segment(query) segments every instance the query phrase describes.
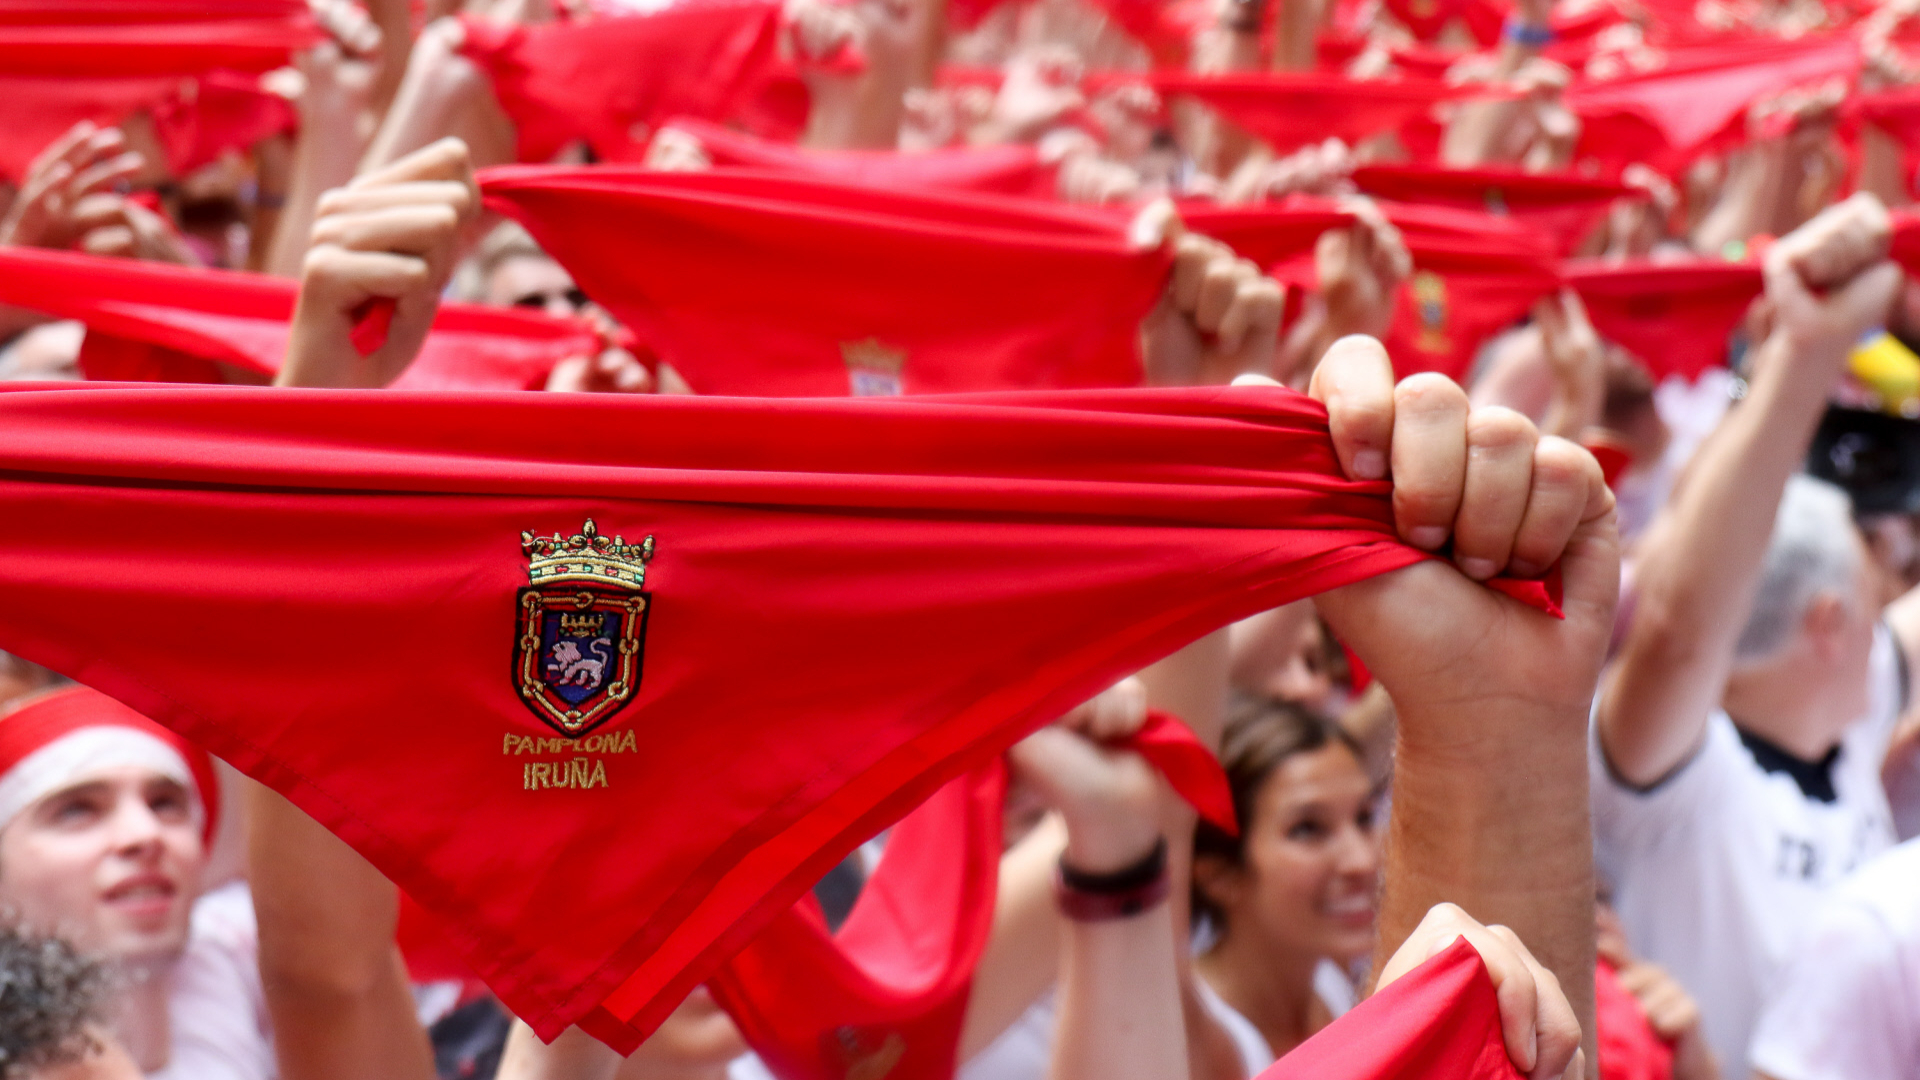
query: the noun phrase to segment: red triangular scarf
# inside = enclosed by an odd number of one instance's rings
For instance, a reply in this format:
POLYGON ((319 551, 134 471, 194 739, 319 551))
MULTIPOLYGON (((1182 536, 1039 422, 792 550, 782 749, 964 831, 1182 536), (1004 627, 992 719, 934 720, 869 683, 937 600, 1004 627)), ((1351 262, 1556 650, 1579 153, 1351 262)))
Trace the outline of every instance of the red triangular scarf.
POLYGON ((323 33, 305 12, 285 16, 177 21, 76 24, 11 24, 0 18, 0 70, 10 75, 37 75, 64 78, 186 76, 217 69, 261 72, 285 65, 293 52, 319 42, 323 33))
POLYGON ((1051 198, 1055 195, 1055 169, 1042 163, 1034 147, 1024 144, 983 147, 957 147, 910 153, 866 150, 809 150, 761 138, 708 122, 679 118, 667 126, 695 137, 714 166, 796 174, 904 190, 953 190, 1051 198))
POLYGON ((1662 68, 1606 81, 1579 84, 1566 91, 1565 102, 1585 124, 1578 154, 1613 170, 1638 161, 1671 172, 1685 165, 1717 138, 1737 138, 1747 109, 1759 99, 1801 85, 1856 74, 1861 62, 1858 42, 1850 36, 1839 35, 1795 40, 1750 39, 1731 44, 1698 46, 1670 51, 1662 68))
MULTIPOLYGON (((122 381, 225 382, 218 365, 228 365, 269 379, 280 369, 299 283, 289 279, 28 248, 0 247, 0 303, 87 323, 89 329, 81 355, 82 370, 92 379, 122 381)), ((541 387, 555 363, 571 356, 590 355, 602 348, 595 333, 585 325, 516 310, 445 303, 418 360, 396 385, 404 389, 528 389, 541 387)))
MULTIPOLYGON (((109 693, 273 787, 356 848, 438 919, 474 970, 545 1039, 575 1022, 625 1050, 852 849, 952 779, 1118 678, 1231 620, 1427 558, 1395 540, 1387 484, 1342 480, 1318 404, 1283 389, 1211 388, 859 400, 325 391, 0 383, 0 647, 109 693)), ((1540 583, 1515 583, 1541 607, 1552 605, 1540 583)))
POLYGON ((632 329, 703 394, 816 395, 930 393, 1025 387, 1095 387, 1139 384, 1138 325, 1160 294, 1169 263, 1163 251, 1131 248, 1124 220, 1111 213, 986 195, 905 192, 764 173, 663 173, 595 166, 582 169, 511 168, 485 171, 480 178, 490 206, 517 218, 595 300, 632 329))
POLYGON ((639 161, 657 125, 679 116, 726 120, 772 77, 780 6, 765 0, 695 0, 652 13, 543 24, 503 26, 469 16, 462 18, 466 36, 461 51, 489 73, 500 105, 516 126, 519 160, 545 163, 574 140, 584 141, 602 161, 639 161))
POLYGON ((1756 265, 1702 259, 1677 262, 1574 260, 1563 267, 1564 280, 1579 293, 1596 330, 1634 354, 1657 380, 1675 374, 1691 380, 1707 369, 1725 363, 1729 336, 1763 289, 1762 273, 1756 265))
POLYGON ((1514 1067, 1505 1050, 1496 992, 1478 953, 1464 938, 1341 1016, 1261 1074, 1256 1080, 1519 1080, 1524 1074, 1514 1067))
POLYGON ((258 76, 218 70, 198 79, 191 95, 173 96, 155 108, 153 118, 158 136, 166 150, 169 169, 175 176, 184 176, 219 159, 226 150, 246 150, 263 138, 298 129, 298 116, 290 100, 261 88, 258 76))
POLYGON ((1283 153, 1336 136, 1351 145, 1368 137, 1398 129, 1402 124, 1427 114, 1438 103, 1463 97, 1482 96, 1491 92, 1484 86, 1458 87, 1428 80, 1357 80, 1321 73, 1276 73, 1213 75, 1155 72, 1150 81, 1163 94, 1193 96, 1268 143, 1276 153, 1283 153))
POLYGON ((1634 194, 1635 189, 1616 183, 1569 175, 1532 174, 1505 168, 1452 169, 1435 166, 1400 164, 1375 164, 1355 168, 1353 182, 1367 194, 1404 203, 1429 204, 1474 210, 1511 218, 1550 237, 1558 253, 1570 255, 1589 234, 1613 200, 1634 194))

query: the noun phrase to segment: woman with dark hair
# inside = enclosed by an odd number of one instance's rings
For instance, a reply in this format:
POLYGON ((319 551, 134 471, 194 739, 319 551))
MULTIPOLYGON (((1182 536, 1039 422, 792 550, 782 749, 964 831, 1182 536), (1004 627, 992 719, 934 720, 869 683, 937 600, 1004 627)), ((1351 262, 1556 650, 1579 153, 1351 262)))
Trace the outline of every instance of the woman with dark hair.
POLYGON ((1196 829, 1192 886, 1193 908, 1207 944, 1195 960, 1198 994, 1214 1020, 1233 1038, 1248 1076, 1253 1076, 1327 1024, 1352 1001, 1351 988, 1338 975, 1373 950, 1380 854, 1374 826, 1375 798, 1358 746, 1339 726, 1295 703, 1244 697, 1234 702, 1221 750, 1242 831, 1236 838, 1203 822, 1196 829))

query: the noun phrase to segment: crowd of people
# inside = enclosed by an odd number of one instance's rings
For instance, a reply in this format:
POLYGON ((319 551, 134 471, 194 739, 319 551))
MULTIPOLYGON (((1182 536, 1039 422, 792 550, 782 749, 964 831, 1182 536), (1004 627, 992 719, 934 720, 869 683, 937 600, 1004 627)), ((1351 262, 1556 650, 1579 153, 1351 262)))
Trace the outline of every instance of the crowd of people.
POLYGON ((0 0, 0 1080, 467 1080, 1234 1080, 1341 1077, 1873 1080, 1920 1076, 1920 284, 1919 2, 1849 0, 0 0))

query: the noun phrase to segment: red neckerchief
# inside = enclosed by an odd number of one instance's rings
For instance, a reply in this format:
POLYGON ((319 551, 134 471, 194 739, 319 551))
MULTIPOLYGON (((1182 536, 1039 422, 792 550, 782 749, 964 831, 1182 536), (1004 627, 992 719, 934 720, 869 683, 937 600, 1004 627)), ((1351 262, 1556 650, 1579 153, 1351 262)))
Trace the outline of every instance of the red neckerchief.
POLYGON ((1428 114, 1436 104, 1454 99, 1501 93, 1483 86, 1451 86, 1440 81, 1407 79, 1357 80, 1321 73, 1274 73, 1215 75, 1155 72, 1150 81, 1163 94, 1193 96, 1267 142, 1276 153, 1285 153, 1335 136, 1352 145, 1374 135, 1394 131, 1407 122, 1428 114))
POLYGON ((810 150, 767 140, 703 120, 676 119, 665 127, 682 131, 698 139, 713 166, 817 177, 826 180, 905 190, 959 191, 1051 198, 1055 195, 1056 169, 1042 163, 1036 150, 1027 144, 947 148, 911 153, 870 150, 810 150))
POLYGON ((1725 363, 1729 336, 1763 290, 1762 271, 1754 264, 1701 259, 1676 262, 1576 260, 1563 267, 1563 277, 1579 294, 1597 331, 1632 352, 1657 380, 1676 374, 1691 380, 1707 369, 1725 363))
POLYGON ((1496 992, 1479 955, 1464 938, 1342 1015, 1258 1076, 1255 1080, 1383 1080, 1416 1076, 1424 1080, 1519 1080, 1523 1076, 1506 1055, 1496 992))
MULTIPOLYGON (((477 973, 545 1039, 576 1023, 626 1051, 852 849, 958 776, 1121 676, 1234 619, 1431 557, 1395 539, 1388 484, 1342 479, 1319 405, 1291 391, 1261 388, 1056 392, 882 401, 522 394, 451 394, 1 383, 0 648, 98 687, 276 789, 359 851, 432 914, 477 973)), ((1541 582, 1498 584, 1557 612, 1541 582)))
POLYGON ((1586 238, 1614 200, 1635 194, 1635 189, 1617 183, 1562 174, 1535 174, 1509 168, 1456 169, 1425 165, 1383 164, 1355 168, 1352 180, 1366 194, 1403 203, 1428 204, 1480 211, 1499 217, 1510 217, 1550 238, 1559 254, 1570 254, 1586 238))
MULTIPOLYGON (((0 302, 88 324, 80 361, 87 378, 104 381, 226 382, 218 365, 229 365, 267 380, 277 373, 285 352, 299 282, 276 277, 19 247, 0 247, 0 302)), ((519 310, 446 303, 441 306, 420 357, 395 385, 402 389, 538 389, 558 360, 596 353, 604 346, 586 325, 519 310)))
POLYGON ((584 141, 602 161, 639 161, 657 126, 679 116, 721 120, 734 116, 775 77, 779 5, 765 0, 696 0, 649 14, 507 27, 469 16, 462 17, 465 33, 461 52, 488 73, 500 105, 516 127, 519 161, 546 162, 571 142, 584 141))
POLYGON ((1137 326, 1160 295, 1170 261, 1164 251, 1130 246, 1124 219, 1108 212, 977 194, 891 190, 788 175, 742 172, 666 173, 603 167, 486 169, 480 179, 490 206, 519 220, 590 296, 633 330, 703 394, 879 396, 997 389, 1123 386, 1141 382, 1137 326))

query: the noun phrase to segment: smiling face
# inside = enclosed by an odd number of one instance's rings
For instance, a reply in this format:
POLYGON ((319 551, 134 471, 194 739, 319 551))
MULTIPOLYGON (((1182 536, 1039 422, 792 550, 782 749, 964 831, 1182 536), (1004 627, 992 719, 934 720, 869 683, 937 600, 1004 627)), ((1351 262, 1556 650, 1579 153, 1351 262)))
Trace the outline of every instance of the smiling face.
POLYGON ((1373 945, 1380 857, 1374 825, 1372 788, 1358 759, 1345 744, 1334 742, 1288 756, 1271 772, 1261 786, 1246 828, 1242 860, 1236 867, 1213 855, 1195 867, 1204 890, 1224 916, 1226 946, 1281 949, 1296 955, 1348 961, 1367 955, 1373 945))
POLYGON ((61 936, 84 954, 123 964, 171 961, 185 946, 192 901, 197 892, 205 852, 191 790, 172 776, 139 766, 102 767, 28 805, 0 831, 0 902, 32 929, 61 936))

